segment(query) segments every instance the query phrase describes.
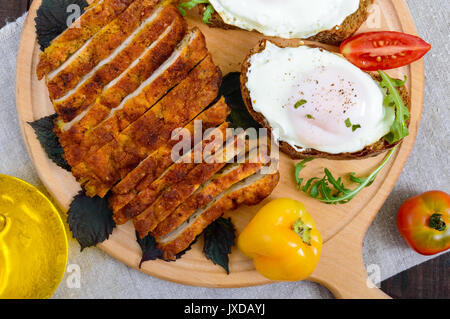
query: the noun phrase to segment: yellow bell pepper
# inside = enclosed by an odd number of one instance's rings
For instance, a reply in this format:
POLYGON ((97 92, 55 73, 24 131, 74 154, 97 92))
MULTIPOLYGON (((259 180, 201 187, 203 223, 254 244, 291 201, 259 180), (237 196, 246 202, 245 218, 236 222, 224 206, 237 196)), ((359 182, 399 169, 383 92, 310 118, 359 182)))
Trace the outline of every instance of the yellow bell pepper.
POLYGON ((276 199, 263 207, 241 233, 238 239, 238 247, 244 254, 253 259, 256 270, 264 276, 272 280, 281 281, 297 281, 305 279, 313 272, 319 260, 322 246, 322 238, 316 227, 313 219, 308 213, 302 203, 291 199, 276 199))

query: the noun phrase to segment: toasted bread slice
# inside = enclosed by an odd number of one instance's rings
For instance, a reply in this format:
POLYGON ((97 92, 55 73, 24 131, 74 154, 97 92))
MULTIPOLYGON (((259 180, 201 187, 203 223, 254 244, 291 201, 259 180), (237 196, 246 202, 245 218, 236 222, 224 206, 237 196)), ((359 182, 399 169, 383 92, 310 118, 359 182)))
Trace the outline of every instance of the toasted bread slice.
MULTIPOLYGON (((367 19, 369 15, 369 7, 373 2, 373 0, 360 0, 360 5, 358 10, 354 13, 346 18, 340 26, 335 26, 332 30, 323 31, 305 40, 316 41, 333 45, 337 45, 354 34, 367 19)), ((228 24, 227 25, 216 11, 211 18, 210 26, 225 29, 237 29, 237 27, 228 24)), ((206 9, 207 5, 203 4, 199 6, 199 12, 203 15, 206 9)))
MULTIPOLYGON (((301 159, 314 157, 319 158, 325 158, 339 160, 364 159, 365 158, 375 156, 395 147, 399 142, 390 145, 385 139, 381 138, 380 140, 371 145, 367 146, 360 151, 352 153, 348 153, 332 154, 312 149, 308 149, 300 152, 287 143, 280 141, 280 150, 294 159, 301 159)), ((266 119, 263 114, 257 112, 253 109, 249 91, 246 85, 248 71, 250 67, 250 57, 254 54, 261 52, 265 49, 266 41, 263 40, 251 51, 245 60, 242 65, 241 78, 241 91, 246 106, 249 112, 255 120, 270 131, 271 129, 269 122, 266 119)), ((406 106, 410 109, 410 97, 405 86, 397 88, 406 106)), ((378 74, 370 73, 373 79, 377 81, 382 81, 378 74)))

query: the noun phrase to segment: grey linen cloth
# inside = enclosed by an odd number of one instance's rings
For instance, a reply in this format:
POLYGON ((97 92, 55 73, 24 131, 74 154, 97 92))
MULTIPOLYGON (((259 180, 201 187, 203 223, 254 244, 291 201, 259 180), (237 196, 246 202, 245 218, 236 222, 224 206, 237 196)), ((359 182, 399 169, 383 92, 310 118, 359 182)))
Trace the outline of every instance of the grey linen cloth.
MULTIPOLYGON (((449 121, 450 117, 449 78, 449 30, 450 2, 446 0, 426 1, 426 8, 422 0, 409 0, 408 2, 421 36, 433 45, 433 50, 425 57, 426 69, 426 89, 424 109, 421 128, 412 154, 398 182, 370 228, 364 242, 364 258, 367 265, 379 265, 382 280, 429 259, 416 253, 409 248, 396 230, 395 221, 396 212, 403 201, 410 197, 432 189, 438 189, 450 192, 449 163, 449 121)), ((331 298, 332 296, 326 288, 310 282, 280 283, 265 286, 235 289, 214 289, 190 287, 160 280, 146 275, 128 267, 110 257, 97 248, 90 248, 81 253, 77 242, 71 238, 69 242, 69 258, 68 265, 79 265, 81 274, 81 288, 69 288, 67 283, 68 275, 64 278, 53 298, 184 298, 188 299, 211 298, 331 298)), ((0 163, 0 173, 16 176, 33 184, 46 193, 29 158, 21 136, 15 108, 14 83, 16 58, 21 29, 25 18, 21 17, 15 22, 9 24, 0 30, 0 55, 2 59, 0 66, 0 152, 2 156, 0 163)))

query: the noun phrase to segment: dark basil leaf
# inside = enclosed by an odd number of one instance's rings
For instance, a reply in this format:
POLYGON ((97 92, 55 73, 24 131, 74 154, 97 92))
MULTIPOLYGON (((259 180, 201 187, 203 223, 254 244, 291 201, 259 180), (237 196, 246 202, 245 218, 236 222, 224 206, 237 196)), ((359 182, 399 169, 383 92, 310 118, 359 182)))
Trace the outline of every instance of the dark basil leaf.
POLYGON ((234 244, 235 238, 235 228, 231 220, 231 219, 220 218, 208 226, 204 232, 204 247, 203 251, 206 257, 211 260, 215 264, 217 264, 224 268, 228 275, 229 273, 229 258, 228 256, 231 252, 231 248, 234 244))
POLYGON ((58 138, 54 132, 54 120, 57 116, 56 114, 49 116, 45 117, 33 122, 28 123, 34 130, 37 137, 41 145, 44 149, 48 157, 60 167, 68 171, 71 171, 71 167, 63 157, 64 151, 59 142, 58 138))
POLYGON ((136 234, 137 241, 141 248, 142 252, 142 258, 139 264, 139 269, 145 261, 154 260, 161 258, 162 254, 162 251, 157 248, 157 244, 154 238, 150 235, 148 235, 144 238, 140 238, 138 231, 136 234))
POLYGON ((248 111, 243 100, 240 87, 240 72, 233 72, 226 75, 223 79, 219 94, 225 97, 226 103, 230 106, 232 110, 227 120, 233 128, 241 128, 245 129, 252 128, 258 128, 260 127, 259 123, 255 121, 248 111))
POLYGON ((43 0, 41 5, 37 12, 37 16, 35 20, 37 39, 42 51, 50 45, 50 42, 65 30, 67 29, 67 18, 74 13, 67 8, 73 4, 80 6, 80 14, 89 4, 84 0, 43 0))
POLYGON ((97 197, 92 198, 87 196, 81 191, 79 194, 75 196, 70 206, 68 213, 68 221, 69 227, 72 232, 74 238, 81 244, 81 252, 84 248, 94 246, 108 239, 113 230, 116 225, 112 217, 114 215, 109 207, 109 205, 107 197, 103 198, 97 197))

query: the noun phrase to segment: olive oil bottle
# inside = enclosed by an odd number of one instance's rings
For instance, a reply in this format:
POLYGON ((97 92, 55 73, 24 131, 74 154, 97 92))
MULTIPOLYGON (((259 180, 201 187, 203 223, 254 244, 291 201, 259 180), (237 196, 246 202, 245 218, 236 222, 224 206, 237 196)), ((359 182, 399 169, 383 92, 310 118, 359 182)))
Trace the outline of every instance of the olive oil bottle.
POLYGON ((0 298, 49 298, 55 291, 64 274, 67 261, 67 239, 64 225, 57 210, 49 200, 34 187, 18 179, 0 174, 0 298))

